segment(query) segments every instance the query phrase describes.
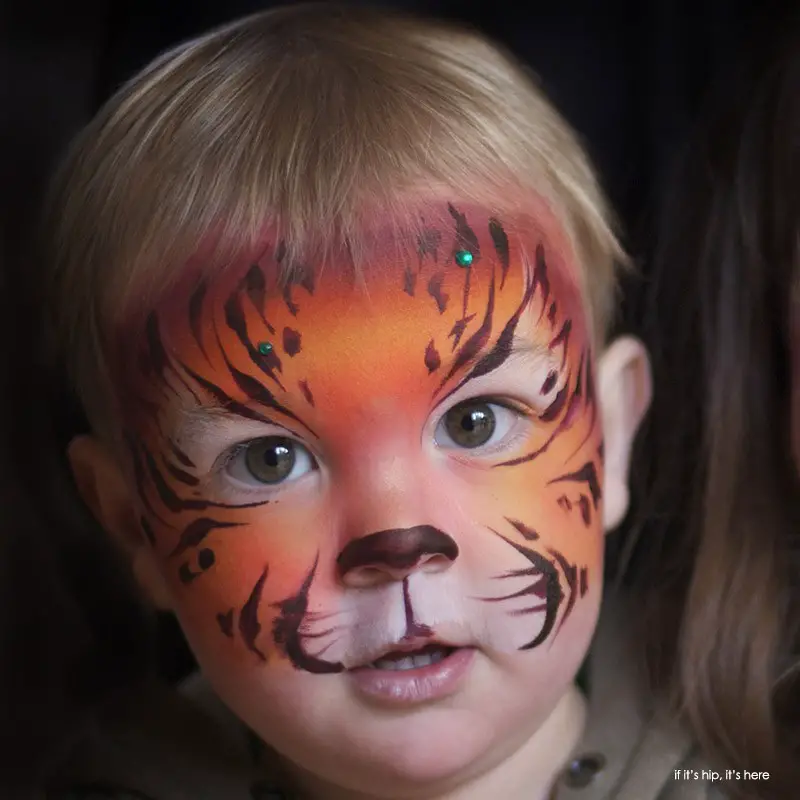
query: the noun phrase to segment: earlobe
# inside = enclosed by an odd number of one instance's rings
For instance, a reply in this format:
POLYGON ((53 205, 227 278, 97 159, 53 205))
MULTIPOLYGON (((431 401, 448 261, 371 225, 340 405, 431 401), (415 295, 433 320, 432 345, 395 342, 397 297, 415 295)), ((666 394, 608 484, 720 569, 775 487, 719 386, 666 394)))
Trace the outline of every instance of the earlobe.
POLYGON ((626 336, 615 340, 607 349, 598 362, 598 394, 602 411, 604 438, 604 523, 607 531, 616 528, 625 517, 629 506, 629 480, 630 464, 636 433, 650 405, 652 397, 652 381, 649 358, 645 347, 639 340, 626 336))
POLYGON ((131 568, 143 592, 157 607, 167 609, 170 604, 168 592, 152 548, 144 537, 133 500, 120 464, 103 442, 90 434, 74 438, 69 444, 67 455, 75 484, 79 494, 97 521, 130 558, 131 568))

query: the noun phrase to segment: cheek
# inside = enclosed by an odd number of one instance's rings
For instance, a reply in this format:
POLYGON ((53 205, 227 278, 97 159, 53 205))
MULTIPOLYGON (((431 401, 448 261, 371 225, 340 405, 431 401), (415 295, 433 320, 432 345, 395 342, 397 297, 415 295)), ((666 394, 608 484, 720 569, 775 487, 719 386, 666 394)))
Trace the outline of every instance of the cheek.
POLYGON ((268 659, 263 661, 220 637, 219 630, 197 624, 179 613, 178 618, 204 678, 228 707, 266 742, 279 742, 286 747, 286 739, 298 739, 307 747, 315 730, 324 730, 331 722, 325 719, 326 704, 320 701, 321 695, 335 700, 336 682, 295 668, 286 660, 268 653, 268 659))
POLYGON ((494 509, 515 527, 525 539, 535 542, 537 547, 556 548, 569 559, 593 568, 601 560, 605 537, 602 519, 603 466, 599 451, 600 433, 598 429, 584 441, 584 446, 577 449, 571 444, 568 455, 560 446, 534 462, 496 468, 492 493, 494 509))
MULTIPOLYGON (((161 567, 170 582, 175 607, 190 639, 210 635, 218 645, 220 634, 233 641, 253 644, 270 624, 262 609, 270 608, 296 595, 318 558, 331 562, 324 543, 333 539, 331 515, 324 515, 314 510, 287 503, 284 509, 278 504, 238 513, 238 526, 214 530, 200 546, 188 549, 182 556, 161 557, 161 567)), ((204 519, 195 517, 188 525, 204 519)))

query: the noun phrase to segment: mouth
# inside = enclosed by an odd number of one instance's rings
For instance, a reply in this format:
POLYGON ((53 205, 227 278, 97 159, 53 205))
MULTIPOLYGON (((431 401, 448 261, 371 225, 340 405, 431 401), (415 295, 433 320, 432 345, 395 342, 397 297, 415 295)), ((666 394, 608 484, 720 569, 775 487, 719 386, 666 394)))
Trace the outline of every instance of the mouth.
POLYGON ((363 669, 404 672, 429 667, 445 660, 461 648, 439 644, 430 644, 411 650, 394 650, 386 653, 361 667, 363 669))
POLYGON ((436 701, 457 692, 463 686, 475 660, 477 649, 470 646, 459 646, 429 641, 423 644, 419 642, 406 643, 383 652, 375 659, 349 670, 349 676, 355 689, 368 700, 384 705, 409 707, 436 701))

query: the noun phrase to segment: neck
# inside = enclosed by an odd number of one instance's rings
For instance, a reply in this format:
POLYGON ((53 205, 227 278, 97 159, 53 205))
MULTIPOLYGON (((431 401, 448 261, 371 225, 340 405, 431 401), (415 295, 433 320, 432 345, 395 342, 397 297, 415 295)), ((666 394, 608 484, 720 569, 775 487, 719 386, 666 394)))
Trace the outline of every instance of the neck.
MULTIPOLYGON (((559 774, 579 744, 585 726, 586 712, 585 699, 577 687, 571 685, 543 726, 506 757, 494 766, 465 784, 434 794, 423 792, 408 795, 408 800, 483 800, 487 797, 501 797, 505 800, 550 800, 559 774)), ((306 773, 294 776, 305 791, 304 796, 311 800, 382 800, 382 795, 361 793, 334 787, 306 773)))

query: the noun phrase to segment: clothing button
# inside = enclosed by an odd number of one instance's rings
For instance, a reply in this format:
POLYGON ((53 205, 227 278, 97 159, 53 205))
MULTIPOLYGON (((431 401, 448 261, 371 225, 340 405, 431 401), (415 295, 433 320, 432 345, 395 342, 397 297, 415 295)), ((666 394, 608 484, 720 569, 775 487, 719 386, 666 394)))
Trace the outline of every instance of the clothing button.
POLYGON ((583 788, 589 785, 605 766, 607 760, 600 754, 592 753, 582 755, 572 760, 562 775, 562 780, 565 785, 571 788, 583 788))

